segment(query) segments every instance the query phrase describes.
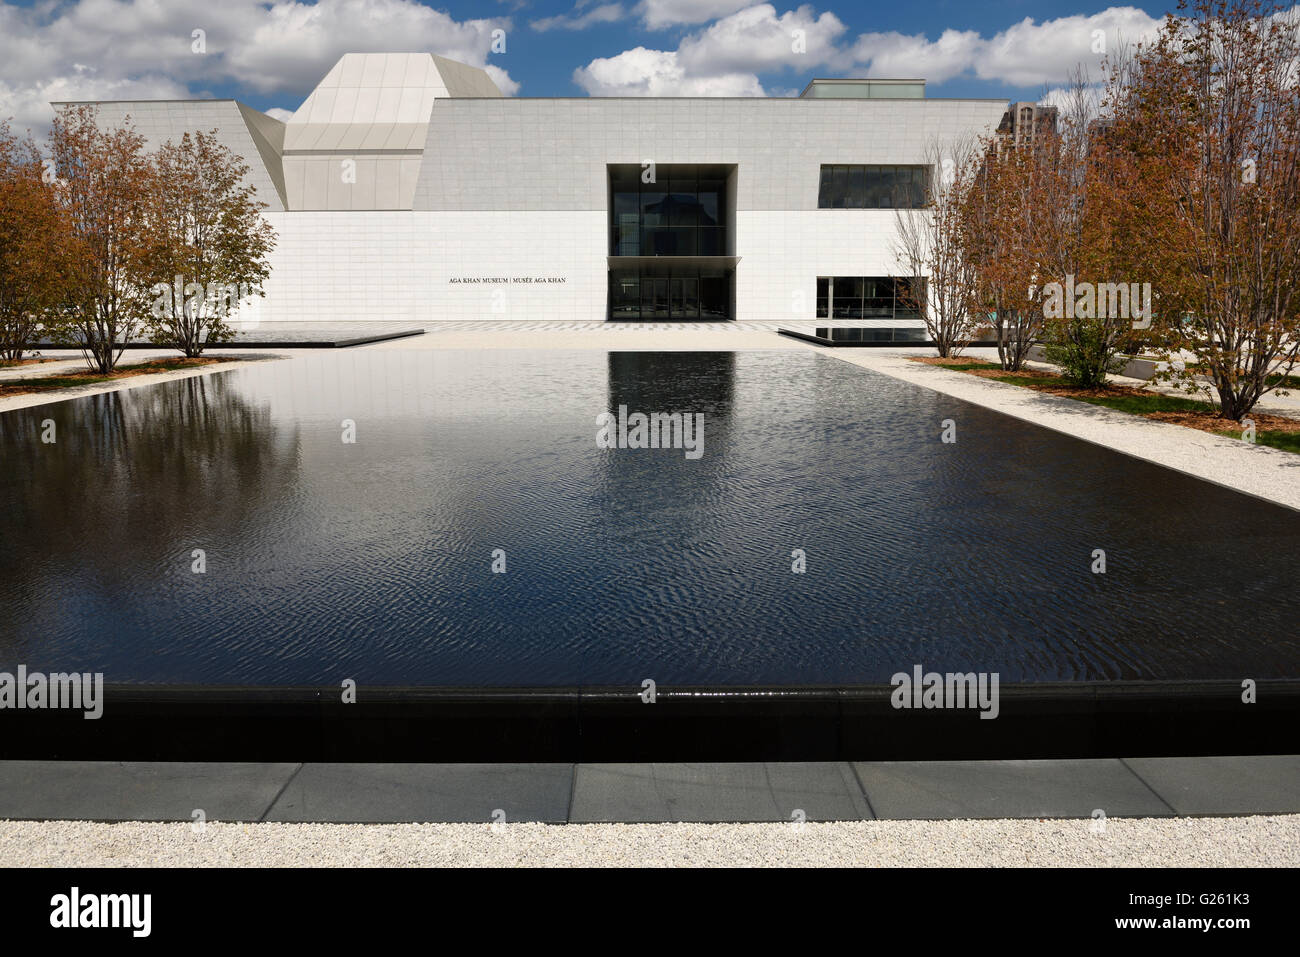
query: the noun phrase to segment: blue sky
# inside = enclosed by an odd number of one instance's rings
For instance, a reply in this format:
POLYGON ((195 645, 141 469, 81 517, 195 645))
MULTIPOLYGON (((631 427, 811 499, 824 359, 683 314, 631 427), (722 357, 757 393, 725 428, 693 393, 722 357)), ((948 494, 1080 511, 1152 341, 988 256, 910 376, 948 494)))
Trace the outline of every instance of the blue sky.
POLYGON ((930 96, 1036 99, 1066 82, 1068 70, 1081 62, 1097 75, 1101 48, 1151 35, 1166 6, 1017 0, 988 5, 952 0, 912 3, 757 3, 734 0, 338 0, 0 0, 0 114, 39 131, 48 121, 50 100, 233 97, 283 117, 296 108, 343 52, 435 52, 486 68, 506 93, 524 96, 644 95, 793 95, 813 76, 924 76, 930 96), (490 49, 496 30, 504 30, 505 53, 490 49), (194 50, 195 30, 203 30, 203 50, 194 50))
MULTIPOLYGON (((575 9, 572 3, 549 0, 526 0, 510 13, 520 31, 517 44, 509 53, 512 75, 524 84, 520 95, 545 96, 586 95, 573 80, 573 71, 596 57, 609 58, 633 47, 674 50, 682 39, 709 23, 650 29, 638 18, 629 16, 611 24, 599 24, 580 31, 553 29, 539 34, 529 24, 575 9)), ((1055 0, 1005 0, 987 4, 963 0, 937 0, 933 2, 868 2, 856 1, 813 4, 771 4, 779 13, 807 6, 819 13, 830 12, 846 25, 846 39, 865 33, 921 34, 936 41, 945 30, 973 31, 990 38, 1027 19, 1040 23, 1069 17, 1095 15, 1112 8, 1131 7, 1159 19, 1172 4, 1122 4, 1062 2, 1055 0)), ((1042 92, 1041 85, 1024 88, 967 76, 929 87, 931 96, 1035 98, 1042 92)), ((758 74, 767 89, 801 89, 812 76, 858 75, 862 71, 822 69, 801 70, 796 66, 758 74)), ((455 15, 468 17, 484 3, 463 2, 443 5, 455 15)), ((498 6, 511 10, 513 4, 505 3, 498 6)), ((626 10, 636 4, 622 4, 626 10)))

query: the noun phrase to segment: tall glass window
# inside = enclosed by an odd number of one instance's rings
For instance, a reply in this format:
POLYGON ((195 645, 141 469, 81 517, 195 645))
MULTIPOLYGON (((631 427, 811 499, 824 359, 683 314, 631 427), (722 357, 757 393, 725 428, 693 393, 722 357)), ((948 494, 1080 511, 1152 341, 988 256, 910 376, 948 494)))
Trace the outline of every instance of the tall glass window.
POLYGON ((611 251, 612 255, 629 256, 640 256, 640 212, 637 168, 620 167, 611 171, 611 251))
POLYGON ((920 318, 918 303, 925 295, 925 278, 859 277, 818 277, 817 282, 816 318, 831 319, 915 320, 920 318))
POLYGON ((866 167, 858 166, 849 166, 848 171, 847 194, 845 205, 849 208, 866 208, 867 186, 867 180, 866 167))
POLYGON ((889 209, 904 208, 921 208, 925 205, 928 170, 927 166, 822 165, 819 183, 819 208, 889 209))
POLYGON ((639 276, 635 274, 624 274, 616 277, 611 276, 610 289, 610 316, 615 319, 637 319, 641 313, 639 276))
POLYGON ((660 164, 653 183, 642 182, 643 168, 635 165, 609 165, 610 250, 613 257, 657 257, 657 263, 614 264, 609 271, 609 319, 682 321, 730 319, 733 270, 724 264, 709 266, 681 257, 722 257, 727 255, 727 182, 732 168, 724 165, 660 164))
POLYGON ((726 167, 687 165, 658 165, 654 183, 643 183, 641 166, 610 165, 610 252, 617 256, 726 256, 726 167))
POLYGON ((832 284, 833 304, 833 316, 837 319, 861 319, 863 288, 865 280, 861 277, 835 277, 832 284))

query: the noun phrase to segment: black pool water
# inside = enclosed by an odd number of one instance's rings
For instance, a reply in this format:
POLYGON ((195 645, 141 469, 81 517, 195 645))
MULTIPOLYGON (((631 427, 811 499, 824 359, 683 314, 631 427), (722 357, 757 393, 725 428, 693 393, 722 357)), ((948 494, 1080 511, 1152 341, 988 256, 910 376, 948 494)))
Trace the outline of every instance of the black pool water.
POLYGON ((1300 677, 1299 514, 813 353, 361 352, 280 362, 1 415, 0 670, 103 671, 107 681, 261 684, 542 685, 673 683, 883 683, 918 664, 929 670, 996 671, 1006 681, 1300 677), (693 459, 682 449, 597 448, 598 414, 617 410, 703 414, 703 455, 693 459), (953 419, 957 442, 942 443, 943 420, 953 419), (1106 572, 1094 574, 1094 551, 1104 550, 1106 572), (343 442, 346 419, 355 426, 355 443, 343 442), (799 549, 807 571, 793 572, 799 549))

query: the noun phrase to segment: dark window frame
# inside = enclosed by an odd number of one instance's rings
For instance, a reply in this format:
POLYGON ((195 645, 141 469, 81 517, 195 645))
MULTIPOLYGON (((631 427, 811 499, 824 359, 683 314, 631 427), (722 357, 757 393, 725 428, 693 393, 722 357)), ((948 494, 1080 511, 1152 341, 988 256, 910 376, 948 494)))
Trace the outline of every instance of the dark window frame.
POLYGON ((921 317, 917 309, 908 305, 903 293, 909 284, 917 284, 921 297, 926 294, 926 277, 857 276, 817 276, 816 319, 834 320, 919 321, 921 317), (887 316, 880 314, 886 300, 889 304, 887 316), (843 297, 847 291, 847 302, 843 297))
POLYGON ((608 164, 609 207, 609 255, 671 256, 726 255, 729 220, 727 201, 728 174, 721 167, 697 164, 662 164, 656 168, 656 183, 643 183, 641 167, 624 164, 608 164), (631 211, 635 208, 635 223, 631 211))
POLYGON ((662 265, 611 269, 609 275, 609 301, 607 318, 614 319, 647 321, 720 321, 732 319, 733 314, 732 288, 733 270, 717 267, 673 264, 671 258, 665 257, 662 265), (625 285, 636 289, 637 296, 624 295, 621 288, 625 285))
POLYGON ((928 184, 933 171, 929 166, 922 164, 891 165, 887 164, 821 164, 819 174, 818 209, 894 210, 924 208, 928 184))

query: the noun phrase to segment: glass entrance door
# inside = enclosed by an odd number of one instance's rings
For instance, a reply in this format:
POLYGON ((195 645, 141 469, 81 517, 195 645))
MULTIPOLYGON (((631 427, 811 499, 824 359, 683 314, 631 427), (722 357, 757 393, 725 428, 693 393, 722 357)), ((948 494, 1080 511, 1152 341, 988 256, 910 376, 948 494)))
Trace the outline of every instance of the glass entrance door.
POLYGON ((730 318, 729 299, 729 273, 720 269, 679 269, 667 275, 653 273, 649 270, 627 272, 610 270, 609 318, 654 321, 726 320, 730 318))
POLYGON ((683 286, 683 305, 684 319, 698 319, 699 313, 698 278, 684 278, 682 282, 683 286))

